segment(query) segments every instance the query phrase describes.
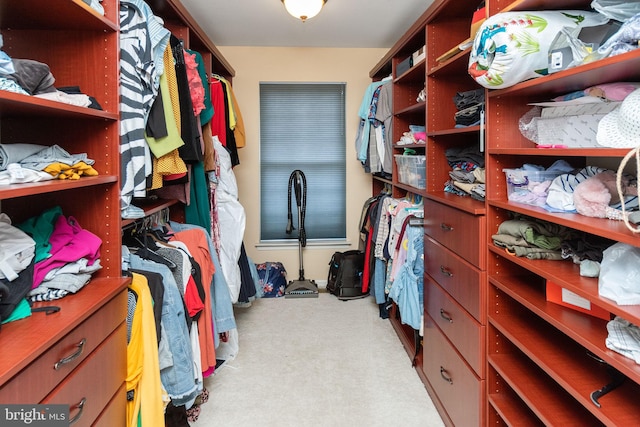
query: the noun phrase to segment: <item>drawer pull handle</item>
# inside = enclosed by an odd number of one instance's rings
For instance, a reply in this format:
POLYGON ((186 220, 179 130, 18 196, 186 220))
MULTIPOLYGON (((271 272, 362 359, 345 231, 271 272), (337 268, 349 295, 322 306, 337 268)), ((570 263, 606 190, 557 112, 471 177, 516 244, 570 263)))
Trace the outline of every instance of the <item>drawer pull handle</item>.
POLYGON ((440 374, 442 378, 450 384, 453 384, 453 380, 448 376, 446 371, 441 365, 440 370, 440 374))
POLYGON ((444 309, 441 308, 440 311, 440 316, 444 319, 450 323, 453 323, 453 320, 444 309))
POLYGON ((443 223, 442 224, 441 222, 440 227, 443 231, 452 231, 454 230, 453 226, 443 223))
POLYGON ((54 364, 54 369, 57 370, 61 368, 64 365, 71 362, 81 355, 83 352, 84 346, 86 342, 86 338, 84 338, 75 346, 77 346, 77 350, 72 354, 59 360, 59 361, 54 364))
POLYGON ((83 413, 84 406, 86 402, 86 398, 82 398, 82 400, 74 407, 78 409, 78 414, 71 419, 69 421, 69 425, 73 424, 78 421, 81 417, 83 413))
POLYGON ((441 273, 449 277, 453 277, 453 273, 448 269, 446 267, 441 265, 440 268, 441 273))

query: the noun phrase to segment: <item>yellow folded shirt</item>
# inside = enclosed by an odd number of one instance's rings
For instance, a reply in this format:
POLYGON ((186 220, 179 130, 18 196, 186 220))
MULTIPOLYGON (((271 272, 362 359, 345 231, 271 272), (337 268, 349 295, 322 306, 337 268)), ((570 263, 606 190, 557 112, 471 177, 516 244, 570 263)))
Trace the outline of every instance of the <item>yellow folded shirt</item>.
POLYGON ((91 166, 82 161, 80 161, 72 166, 62 163, 52 163, 43 169, 46 172, 59 179, 69 179, 76 180, 80 178, 80 176, 97 176, 98 172, 91 166))

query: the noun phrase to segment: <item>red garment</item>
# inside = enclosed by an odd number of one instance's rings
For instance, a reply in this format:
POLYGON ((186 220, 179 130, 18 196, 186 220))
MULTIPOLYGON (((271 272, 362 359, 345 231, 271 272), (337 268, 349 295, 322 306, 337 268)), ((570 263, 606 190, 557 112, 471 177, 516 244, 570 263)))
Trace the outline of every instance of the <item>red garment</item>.
POLYGON ((370 261, 371 251, 372 237, 374 233, 370 230, 367 236, 367 240, 366 244, 364 265, 362 281, 362 292, 364 293, 368 292, 370 277, 370 261))
POLYGON ((188 53, 187 51, 183 51, 184 55, 190 93, 195 116, 198 116, 205 107, 204 101, 205 93, 202 81, 198 69, 198 65, 196 61, 196 55, 188 53))
POLYGON ((211 122, 211 133, 213 137, 217 136, 221 144, 226 148, 227 142, 226 135, 227 131, 226 126, 226 108, 224 91, 225 87, 221 81, 214 78, 212 79, 210 84, 211 100, 213 106, 214 112, 211 122))
POLYGON ((184 296, 185 303, 188 310, 188 315, 192 318, 198 313, 204 309, 204 304, 199 295, 195 281, 192 276, 189 276, 185 291, 184 296))

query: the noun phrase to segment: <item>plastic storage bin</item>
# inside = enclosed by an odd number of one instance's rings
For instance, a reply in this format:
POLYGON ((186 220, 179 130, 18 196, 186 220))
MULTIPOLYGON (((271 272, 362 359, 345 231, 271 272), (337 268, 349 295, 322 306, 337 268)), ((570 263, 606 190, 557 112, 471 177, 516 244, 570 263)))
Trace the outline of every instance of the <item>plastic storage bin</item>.
POLYGON ((541 207, 545 205, 549 187, 554 179, 563 173, 559 171, 542 171, 515 169, 502 169, 505 174, 507 189, 508 200, 512 201, 541 207))
POLYGON ((425 157, 424 155, 394 155, 397 166, 398 176, 398 182, 420 189, 426 189, 426 180, 425 157))

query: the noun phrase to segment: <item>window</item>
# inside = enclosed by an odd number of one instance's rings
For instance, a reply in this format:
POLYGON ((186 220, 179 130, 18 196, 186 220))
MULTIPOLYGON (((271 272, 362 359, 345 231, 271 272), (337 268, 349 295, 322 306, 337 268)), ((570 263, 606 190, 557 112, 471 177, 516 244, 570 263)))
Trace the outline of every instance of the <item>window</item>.
POLYGON ((302 170, 306 179, 306 207, 304 215, 305 236, 307 240, 346 239, 346 197, 345 184, 346 180, 345 117, 345 83, 260 83, 260 103, 261 141, 260 145, 261 181, 261 241, 281 241, 287 239, 298 239, 298 215, 294 189, 289 187, 289 178, 294 170, 302 170), (294 230, 291 234, 286 234, 289 190, 291 193, 291 206, 294 230))

